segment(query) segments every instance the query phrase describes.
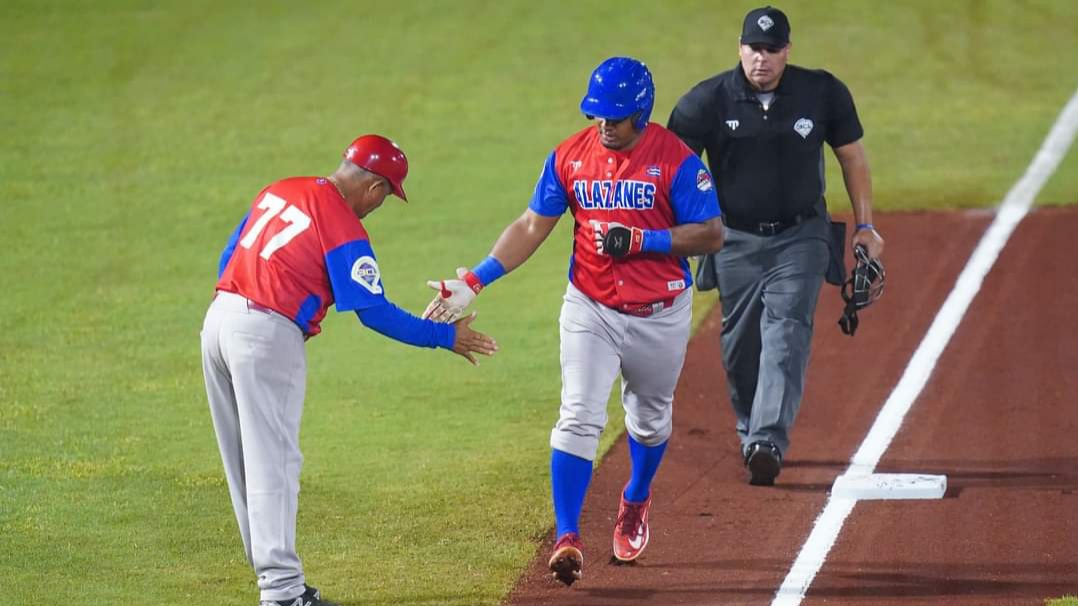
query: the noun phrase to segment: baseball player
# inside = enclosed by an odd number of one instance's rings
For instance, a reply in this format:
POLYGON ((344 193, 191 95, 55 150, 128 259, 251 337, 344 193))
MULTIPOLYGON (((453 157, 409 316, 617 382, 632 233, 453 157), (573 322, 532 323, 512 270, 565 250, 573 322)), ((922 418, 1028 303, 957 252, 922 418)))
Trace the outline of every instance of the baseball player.
POLYGON ((475 363, 474 354, 492 355, 497 347, 492 339, 469 328, 475 314, 449 325, 418 318, 395 306, 386 298, 378 263, 361 219, 379 207, 390 192, 406 201, 403 183, 408 171, 407 157, 392 141, 377 135, 364 135, 351 142, 337 170, 330 177, 296 177, 275 182, 261 191, 232 235, 220 259, 216 295, 206 315, 201 337, 204 377, 215 431, 246 556, 257 574, 261 606, 316 606, 332 604, 306 583, 294 541, 302 454, 298 446, 306 377, 305 340, 317 335, 329 305, 335 304, 338 311, 355 311, 363 324, 391 338, 414 346, 447 348, 475 363))
POLYGON ((613 381, 620 371, 632 472, 622 494, 613 536, 613 555, 622 562, 637 559, 648 544, 652 480, 663 457, 672 426, 672 401, 691 328, 691 276, 684 256, 719 250, 724 237, 715 185, 701 160, 671 132, 649 121, 655 94, 652 76, 644 64, 633 58, 615 57, 602 62, 593 72, 580 109, 595 124, 569 137, 548 155, 527 210, 504 230, 488 257, 471 270, 457 269, 458 279, 427 283, 439 291, 424 315, 436 319, 457 317, 483 288, 524 263, 549 235, 563 213, 570 210, 575 221, 569 279, 560 316, 562 390, 560 416, 550 436, 553 497, 557 539, 549 564, 554 578, 568 585, 581 578, 583 559, 578 523, 600 437, 606 423, 606 404, 613 381))

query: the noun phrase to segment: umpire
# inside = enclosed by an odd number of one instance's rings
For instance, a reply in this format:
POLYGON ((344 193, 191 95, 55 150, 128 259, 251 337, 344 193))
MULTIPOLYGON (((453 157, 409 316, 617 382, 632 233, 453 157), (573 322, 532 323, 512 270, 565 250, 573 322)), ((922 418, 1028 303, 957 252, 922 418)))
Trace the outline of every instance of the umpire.
POLYGON ((773 485, 789 446, 789 433, 800 406, 813 329, 813 316, 823 281, 842 283, 844 231, 832 229, 825 202, 823 143, 831 145, 840 165, 857 225, 850 246, 862 245, 873 259, 880 257, 885 243, 872 224, 870 172, 861 139, 863 132, 850 91, 831 73, 787 65, 791 47, 789 22, 782 10, 769 6, 748 12, 739 41, 739 65, 698 84, 680 99, 667 126, 701 156, 706 150, 709 167, 717 183, 727 229, 726 244, 718 253, 701 259, 698 288, 719 288, 723 318, 721 341, 724 363, 750 485, 773 485))

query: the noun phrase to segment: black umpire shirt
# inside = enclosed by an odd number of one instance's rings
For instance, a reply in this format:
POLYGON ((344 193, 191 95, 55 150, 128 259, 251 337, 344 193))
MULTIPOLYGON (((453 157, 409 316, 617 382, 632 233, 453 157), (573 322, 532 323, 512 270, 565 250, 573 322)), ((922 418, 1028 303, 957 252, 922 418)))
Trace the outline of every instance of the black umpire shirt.
POLYGON ((836 148, 856 141, 864 135, 850 92, 841 81, 828 72, 787 65, 766 112, 739 65, 700 83, 682 97, 670 116, 668 127, 699 155, 706 149, 709 167, 717 184, 720 203, 730 222, 749 223, 796 220, 821 208, 825 187, 823 141, 836 148))

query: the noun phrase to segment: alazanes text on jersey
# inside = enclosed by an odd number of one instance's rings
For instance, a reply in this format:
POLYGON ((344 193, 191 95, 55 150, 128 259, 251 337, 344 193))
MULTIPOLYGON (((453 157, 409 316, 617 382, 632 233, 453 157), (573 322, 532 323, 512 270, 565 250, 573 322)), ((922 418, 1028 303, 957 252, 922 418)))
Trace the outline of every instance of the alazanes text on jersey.
POLYGON ((611 210, 618 209, 641 210, 654 208, 656 185, 652 182, 632 180, 575 180, 573 184, 573 192, 582 209, 592 209, 611 210))

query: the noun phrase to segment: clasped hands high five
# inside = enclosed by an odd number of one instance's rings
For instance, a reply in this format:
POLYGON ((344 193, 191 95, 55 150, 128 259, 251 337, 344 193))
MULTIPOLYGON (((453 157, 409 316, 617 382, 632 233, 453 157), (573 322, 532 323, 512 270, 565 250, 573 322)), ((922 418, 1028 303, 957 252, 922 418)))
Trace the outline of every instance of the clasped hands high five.
MULTIPOLYGON (((456 269, 457 279, 427 281, 427 286, 437 292, 425 310, 422 317, 433 321, 450 323, 460 319, 484 286, 474 272, 462 267, 456 269)), ((627 226, 620 223, 591 220, 590 224, 593 230, 595 247, 598 254, 618 258, 642 252, 644 246, 645 230, 640 228, 627 226)))
POLYGON ((433 321, 451 323, 463 316, 465 310, 474 300, 483 287, 476 276, 466 268, 460 266, 456 271, 458 279, 434 281, 427 281, 427 286, 438 292, 423 313, 422 317, 433 321))

